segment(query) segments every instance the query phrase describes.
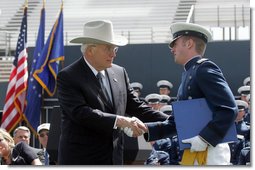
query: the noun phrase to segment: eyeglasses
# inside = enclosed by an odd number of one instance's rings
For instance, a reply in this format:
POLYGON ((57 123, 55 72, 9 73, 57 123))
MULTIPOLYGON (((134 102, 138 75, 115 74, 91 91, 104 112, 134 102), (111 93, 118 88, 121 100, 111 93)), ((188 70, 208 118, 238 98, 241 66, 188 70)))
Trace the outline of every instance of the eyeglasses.
MULTIPOLYGON (((118 47, 111 45, 104 45, 104 51, 108 53, 109 54, 113 53, 116 54, 118 50, 118 47)), ((91 44, 90 46, 94 47, 98 46, 96 44, 91 44)))
POLYGON ((107 45, 105 48, 105 52, 106 50, 110 55, 113 51, 114 54, 116 54, 118 50, 118 47, 114 46, 107 45))
POLYGON ((40 133, 39 136, 41 137, 48 136, 50 134, 47 132, 45 133, 40 133))

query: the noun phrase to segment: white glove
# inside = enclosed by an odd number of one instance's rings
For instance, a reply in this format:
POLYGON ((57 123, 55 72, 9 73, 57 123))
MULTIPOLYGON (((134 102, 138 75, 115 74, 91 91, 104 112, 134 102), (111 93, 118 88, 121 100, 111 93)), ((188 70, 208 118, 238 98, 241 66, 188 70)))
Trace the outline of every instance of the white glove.
POLYGON ((122 129, 127 136, 132 137, 133 137, 133 132, 131 128, 127 127, 124 127, 126 128, 122 129))
POLYGON ((197 152, 201 151, 205 151, 208 145, 208 144, 203 141, 199 136, 197 136, 187 139, 182 140, 183 143, 190 143, 191 145, 190 152, 195 152, 193 151, 197 152))

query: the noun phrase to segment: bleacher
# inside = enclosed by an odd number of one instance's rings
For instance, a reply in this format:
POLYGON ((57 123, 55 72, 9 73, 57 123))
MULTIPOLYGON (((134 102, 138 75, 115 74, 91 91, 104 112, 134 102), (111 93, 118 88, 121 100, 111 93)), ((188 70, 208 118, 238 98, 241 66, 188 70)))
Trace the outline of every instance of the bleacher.
MULTIPOLYGON (((169 25, 173 22, 181 21, 185 22, 190 11, 191 6, 194 5, 193 22, 211 26, 236 26, 249 25, 250 18, 249 15, 249 0, 235 0, 233 1, 227 0, 222 3, 222 1, 216 0, 170 0, 141 0, 137 1, 133 0, 124 0, 120 1, 114 0, 104 1, 82 0, 84 1, 74 0, 64 0, 64 28, 65 44, 68 45, 68 41, 74 37, 81 35, 83 30, 83 24, 89 20, 102 19, 109 19, 113 22, 116 32, 128 37, 130 44, 145 43, 164 43, 169 41, 169 25)), ((19 28, 23 11, 22 8, 24 4, 24 1, 18 0, 6 1, 8 0, 3 0, 0 2, 1 14, 0 31, 5 32, 7 36, 11 36, 8 44, 13 51, 15 49, 17 37, 19 32, 19 28)), ((38 28, 40 15, 40 11, 43 2, 40 0, 29 0, 28 17, 28 46, 34 46, 38 28)), ((61 1, 56 1, 52 0, 46 2, 45 6, 46 10, 46 39, 55 21, 60 8, 61 1)), ((0 37, 0 49, 3 49, 2 45, 3 43, 0 37)))
POLYGON ((250 7, 249 0, 225 0, 224 3, 220 0, 216 0, 212 2, 211 0, 198 0, 195 6, 194 11, 194 18, 193 22, 198 24, 211 26, 212 27, 243 27, 250 26, 250 7))
MULTIPOLYGON (((90 0, 78 1, 64 0, 64 32, 65 44, 68 45, 68 41, 74 37, 81 35, 83 32, 83 24, 89 20, 102 19, 107 19, 111 20, 117 33, 128 36, 129 43, 160 43, 168 41, 169 35, 169 24, 173 21, 174 13, 177 7, 179 0, 174 0, 170 1, 166 0, 142 0, 138 1, 130 0, 126 0, 118 1, 114 0, 106 1, 96 1, 90 0)), ((22 15, 23 10, 19 10, 23 5, 24 2, 16 0, 15 6, 12 2, 5 2, 5 0, 0 2, 0 8, 4 3, 4 8, 9 5, 11 9, 9 14, 4 14, 8 11, 3 10, 0 17, 5 19, 0 23, 0 30, 9 32, 12 34, 10 44, 12 50, 15 49, 16 42, 22 15), (9 23, 12 22, 17 16, 17 18, 13 24, 9 23)), ((38 0, 32 0, 33 9, 30 9, 30 5, 29 3, 28 12, 28 46, 34 46, 37 32, 39 24, 40 12, 42 5, 42 1, 38 0)), ((57 17, 60 7, 61 1, 46 1, 45 7, 46 9, 46 38, 49 33, 57 17)))
MULTIPOLYGON (((234 27, 237 30, 235 34, 239 33, 237 29, 245 29, 246 34, 249 34, 250 16, 249 0, 225 0, 224 2, 220 0, 133 0, 111 0, 105 1, 83 0, 64 0, 64 45, 70 45, 69 41, 73 38, 83 34, 83 24, 89 20, 104 19, 108 19, 112 21, 116 33, 126 36, 130 44, 165 43, 169 41, 170 32, 169 27, 172 22, 192 22, 204 25, 210 27, 217 27, 221 29, 234 27)), ((1 11, 0 18, 0 56, 10 56, 15 49, 19 32, 20 25, 23 13, 23 9, 25 0, 0 0, 0 7, 1 11)), ((43 2, 42 0, 28 0, 28 47, 35 46, 40 17, 40 12, 43 2)), ((51 0, 45 2, 46 16, 45 39, 47 39, 50 32, 59 12, 61 4, 61 0, 51 0)), ((213 35, 218 34, 211 29, 213 35)), ((236 34, 235 39, 239 37, 236 34)))

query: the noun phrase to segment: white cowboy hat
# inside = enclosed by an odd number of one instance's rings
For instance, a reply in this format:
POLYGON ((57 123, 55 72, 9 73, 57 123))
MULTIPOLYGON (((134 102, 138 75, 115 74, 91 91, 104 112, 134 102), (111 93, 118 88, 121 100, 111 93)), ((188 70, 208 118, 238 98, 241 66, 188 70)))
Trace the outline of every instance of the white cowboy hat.
POLYGON ((175 41, 182 36, 192 36, 197 37, 201 39, 206 43, 212 40, 212 35, 210 31, 206 28, 202 26, 197 24, 189 23, 180 22, 178 23, 173 23, 170 27, 171 32, 172 36, 172 39, 169 45, 172 48, 175 41))
POLYGON ((83 36, 82 37, 78 37, 71 40, 70 43, 78 43, 87 44, 91 43, 106 44, 110 44, 118 46, 122 46, 126 45, 128 41, 127 40, 125 37, 116 35, 114 34, 113 29, 112 22, 108 20, 98 20, 96 21, 92 21, 85 23, 84 28, 83 36))

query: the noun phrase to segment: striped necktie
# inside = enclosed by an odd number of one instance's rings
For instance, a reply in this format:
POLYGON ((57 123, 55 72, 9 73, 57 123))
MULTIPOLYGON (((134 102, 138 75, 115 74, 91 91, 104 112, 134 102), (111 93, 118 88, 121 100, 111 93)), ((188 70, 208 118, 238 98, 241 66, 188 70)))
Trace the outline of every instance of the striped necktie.
POLYGON ((109 95, 105 86, 102 79, 102 73, 100 72, 98 72, 97 77, 99 81, 101 88, 105 97, 109 102, 110 103, 112 104, 111 99, 109 96, 109 95))

